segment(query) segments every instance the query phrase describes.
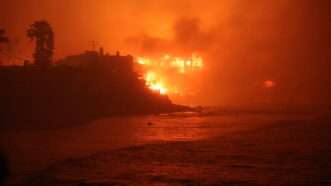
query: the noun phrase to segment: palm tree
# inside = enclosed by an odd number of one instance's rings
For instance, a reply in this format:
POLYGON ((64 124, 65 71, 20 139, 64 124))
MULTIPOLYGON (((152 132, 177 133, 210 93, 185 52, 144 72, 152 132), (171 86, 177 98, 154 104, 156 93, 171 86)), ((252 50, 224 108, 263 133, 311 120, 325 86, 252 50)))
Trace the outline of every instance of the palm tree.
POLYGON ((35 40, 36 44, 36 47, 34 55, 34 60, 36 65, 41 66, 48 66, 51 64, 53 55, 54 43, 54 34, 52 28, 48 22, 46 21, 36 21, 31 25, 27 31, 27 35, 31 40, 35 40))

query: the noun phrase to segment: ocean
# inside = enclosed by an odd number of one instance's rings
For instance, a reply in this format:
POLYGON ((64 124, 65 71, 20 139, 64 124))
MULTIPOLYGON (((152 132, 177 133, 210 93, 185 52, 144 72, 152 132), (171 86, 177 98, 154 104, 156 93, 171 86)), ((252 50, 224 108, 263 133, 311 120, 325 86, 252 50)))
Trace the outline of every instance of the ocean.
POLYGON ((10 168, 10 175, 7 185, 48 185, 52 186, 104 185, 170 186, 231 185, 331 185, 331 168, 330 119, 315 114, 257 113, 245 113, 202 115, 195 113, 180 113, 173 114, 133 117, 119 117, 103 118, 86 125, 72 126, 69 122, 68 127, 45 129, 9 129, 1 131, 0 137, 3 154, 7 157, 10 168))

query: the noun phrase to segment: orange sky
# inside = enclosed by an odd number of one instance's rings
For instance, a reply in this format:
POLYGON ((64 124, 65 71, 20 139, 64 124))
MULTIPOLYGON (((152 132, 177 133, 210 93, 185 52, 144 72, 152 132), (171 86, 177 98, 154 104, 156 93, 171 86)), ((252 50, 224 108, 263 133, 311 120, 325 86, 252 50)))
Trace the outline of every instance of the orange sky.
POLYGON ((53 26, 56 36, 56 58, 77 53, 90 48, 89 41, 96 40, 109 52, 120 50, 126 53, 153 55, 157 53, 169 52, 184 55, 191 52, 197 52, 202 54, 206 61, 208 69, 201 77, 202 81, 196 88, 201 94, 194 99, 194 103, 209 104, 234 104, 275 103, 321 103, 330 102, 329 93, 331 82, 329 75, 331 52, 331 28, 330 3, 326 0, 282 0, 272 1, 254 0, 250 1, 232 0, 96 0, 2 0, 0 8, 0 27, 6 28, 12 41, 12 52, 24 58, 30 58, 34 46, 25 36, 25 32, 29 24, 38 19, 48 20, 53 26), (265 81, 275 81, 275 86, 269 89, 264 86, 265 81))

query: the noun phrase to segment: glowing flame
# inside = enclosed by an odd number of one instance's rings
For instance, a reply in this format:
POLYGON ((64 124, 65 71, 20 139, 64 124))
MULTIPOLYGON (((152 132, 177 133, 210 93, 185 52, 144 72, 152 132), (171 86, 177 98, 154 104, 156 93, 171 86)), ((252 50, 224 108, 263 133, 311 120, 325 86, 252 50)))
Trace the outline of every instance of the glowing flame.
POLYGON ((157 79, 157 74, 154 72, 150 71, 148 72, 147 72, 145 77, 146 85, 152 90, 157 91, 161 94, 167 94, 168 90, 161 81, 157 79))
POLYGON ((271 80, 268 80, 264 81, 264 87, 267 88, 274 88, 276 85, 275 81, 271 80))
POLYGON ((159 59, 152 59, 145 57, 138 57, 137 60, 138 64, 143 65, 149 67, 161 67, 169 69, 170 68, 175 69, 180 73, 190 72, 201 69, 203 66, 203 58, 195 54, 192 55, 190 59, 187 59, 179 57, 173 57, 167 54, 165 55, 159 59))
POLYGON ((166 88, 160 83, 155 83, 157 84, 152 84, 148 87, 153 90, 161 92, 159 93, 161 94, 166 94, 168 92, 167 88, 166 88))
POLYGON ((203 68, 204 64, 203 58, 197 55, 193 54, 190 58, 176 57, 172 56, 168 54, 166 54, 159 58, 138 57, 136 61, 142 68, 143 74, 142 78, 146 81, 146 85, 148 88, 161 94, 178 94, 179 92, 177 88, 176 80, 176 76, 182 75, 188 75, 192 73, 200 70, 203 68))

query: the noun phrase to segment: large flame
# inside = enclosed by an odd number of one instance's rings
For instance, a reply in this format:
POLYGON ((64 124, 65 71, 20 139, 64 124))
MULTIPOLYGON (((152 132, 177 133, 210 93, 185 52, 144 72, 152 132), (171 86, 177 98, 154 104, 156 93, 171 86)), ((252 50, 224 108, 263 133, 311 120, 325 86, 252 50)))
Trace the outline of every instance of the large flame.
POLYGON ((183 95, 186 92, 181 92, 179 83, 176 81, 176 77, 184 77, 201 70, 204 65, 203 59, 199 55, 193 54, 188 58, 178 57, 167 54, 163 56, 155 58, 141 57, 137 57, 137 62, 141 68, 143 74, 142 78, 146 81, 146 86, 152 90, 160 93, 161 94, 165 94, 170 95, 179 94, 183 95))
POLYGON ((158 75, 154 72, 152 71, 148 71, 145 76, 146 85, 147 85, 151 90, 160 92, 160 94, 166 94, 168 93, 168 89, 160 79, 158 79, 158 75))

